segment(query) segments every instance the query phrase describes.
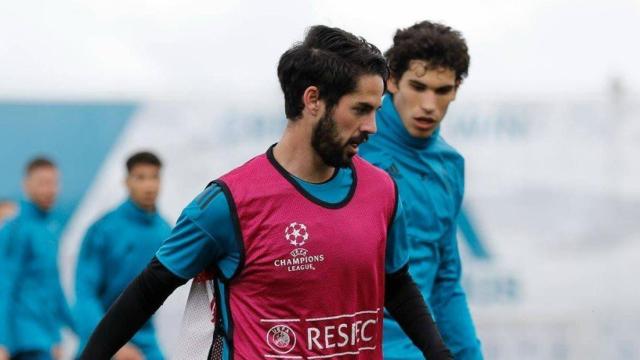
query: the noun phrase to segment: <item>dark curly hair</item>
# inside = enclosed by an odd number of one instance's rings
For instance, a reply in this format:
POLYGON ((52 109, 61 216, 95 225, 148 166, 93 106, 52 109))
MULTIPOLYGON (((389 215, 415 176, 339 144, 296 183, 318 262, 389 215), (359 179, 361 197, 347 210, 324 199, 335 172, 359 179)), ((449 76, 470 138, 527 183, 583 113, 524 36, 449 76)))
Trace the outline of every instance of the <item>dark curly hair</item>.
POLYGON ((392 76, 398 81, 409 66, 411 60, 425 60, 430 68, 436 68, 441 67, 453 70, 459 83, 467 76, 470 60, 467 44, 461 33, 445 25, 427 21, 423 21, 408 28, 397 30, 393 40, 393 45, 385 53, 392 76))
POLYGON ((295 44, 281 56, 278 67, 278 76, 285 100, 285 112, 288 119, 295 120, 301 116, 304 105, 302 97, 306 89, 310 86, 316 86, 319 90, 319 97, 326 102, 327 109, 333 108, 338 102, 341 97, 355 90, 359 76, 372 74, 381 76, 385 84, 389 74, 386 61, 379 49, 364 39, 338 28, 333 28, 322 25, 316 25, 309 29, 303 42, 295 44))
POLYGON ((127 159, 126 164, 127 172, 130 174, 135 166, 140 164, 144 164, 151 165, 161 168, 162 164, 161 160, 154 153, 147 151, 142 151, 134 154, 127 159))

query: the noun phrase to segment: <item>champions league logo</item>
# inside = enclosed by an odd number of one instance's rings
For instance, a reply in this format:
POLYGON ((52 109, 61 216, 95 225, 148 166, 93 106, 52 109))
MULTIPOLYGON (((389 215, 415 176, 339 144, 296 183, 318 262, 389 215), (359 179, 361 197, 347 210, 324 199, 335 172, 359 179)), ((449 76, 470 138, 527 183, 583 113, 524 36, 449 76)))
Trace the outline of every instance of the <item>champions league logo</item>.
POLYGON ((286 354, 290 352, 295 347, 296 341, 296 337, 294 331, 289 327, 285 325, 278 325, 271 328, 267 333, 266 339, 267 343, 271 349, 278 353, 282 354, 286 354))
POLYGON ((285 237, 288 242, 292 245, 297 246, 303 246, 309 239, 309 234, 306 225, 300 223, 294 222, 286 227, 285 232, 285 237))
POLYGON ((285 228, 284 233, 285 240, 291 245, 295 247, 290 253, 291 257, 287 258, 282 258, 274 260, 274 266, 285 268, 290 272, 313 270, 316 270, 315 264, 319 263, 324 261, 324 255, 320 254, 318 255, 309 254, 307 249, 302 248, 310 239, 309 231, 306 225, 298 222, 292 222, 285 228))
POLYGON ((309 251, 303 248, 297 248, 290 252, 290 253, 292 257, 306 256, 308 252, 309 251))

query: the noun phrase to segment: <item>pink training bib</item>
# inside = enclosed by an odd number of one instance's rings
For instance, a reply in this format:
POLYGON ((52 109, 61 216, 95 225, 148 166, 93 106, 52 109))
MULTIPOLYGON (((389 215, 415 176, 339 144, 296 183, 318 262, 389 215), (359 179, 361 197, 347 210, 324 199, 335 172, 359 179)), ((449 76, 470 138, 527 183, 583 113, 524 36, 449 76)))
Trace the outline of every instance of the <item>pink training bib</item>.
POLYGON ((236 212, 244 248, 244 257, 238 273, 228 284, 228 303, 231 319, 227 335, 232 359, 383 359, 381 346, 384 297, 385 249, 388 228, 394 217, 397 196, 393 182, 387 174, 356 156, 353 160, 354 183, 347 199, 338 204, 323 203, 307 194, 275 160, 270 153, 255 158, 220 178, 219 183, 231 198, 236 212))

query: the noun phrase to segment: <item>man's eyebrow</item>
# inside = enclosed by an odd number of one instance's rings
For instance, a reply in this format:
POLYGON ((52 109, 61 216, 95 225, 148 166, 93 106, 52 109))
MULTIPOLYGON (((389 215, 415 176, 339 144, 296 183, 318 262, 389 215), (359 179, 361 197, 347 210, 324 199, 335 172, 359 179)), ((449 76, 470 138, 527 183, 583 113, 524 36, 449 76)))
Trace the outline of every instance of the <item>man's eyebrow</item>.
POLYGON ((368 102, 358 102, 358 103, 353 106, 356 107, 365 108, 369 108, 371 109, 376 107, 372 104, 368 102))
POLYGON ((426 84, 422 82, 417 80, 412 79, 408 81, 413 85, 416 85, 426 87, 428 87, 427 84, 426 84))

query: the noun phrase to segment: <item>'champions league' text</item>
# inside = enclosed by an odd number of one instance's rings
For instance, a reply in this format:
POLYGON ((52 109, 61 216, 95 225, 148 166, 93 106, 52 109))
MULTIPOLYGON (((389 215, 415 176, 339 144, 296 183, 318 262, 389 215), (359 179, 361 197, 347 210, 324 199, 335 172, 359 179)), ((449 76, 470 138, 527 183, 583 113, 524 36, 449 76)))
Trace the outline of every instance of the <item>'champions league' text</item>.
POLYGON ((277 259, 274 262, 274 266, 279 267, 287 267, 287 270, 291 272, 306 270, 315 270, 314 263, 323 262, 325 258, 324 259, 324 255, 320 255, 306 256, 301 256, 289 258, 277 259))

